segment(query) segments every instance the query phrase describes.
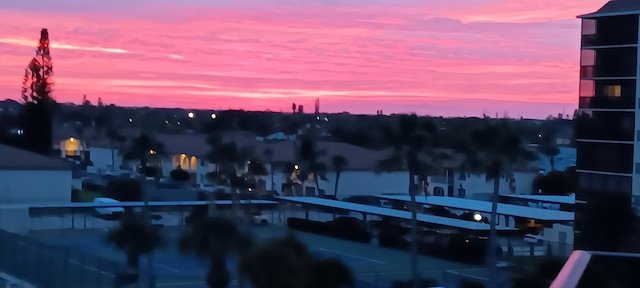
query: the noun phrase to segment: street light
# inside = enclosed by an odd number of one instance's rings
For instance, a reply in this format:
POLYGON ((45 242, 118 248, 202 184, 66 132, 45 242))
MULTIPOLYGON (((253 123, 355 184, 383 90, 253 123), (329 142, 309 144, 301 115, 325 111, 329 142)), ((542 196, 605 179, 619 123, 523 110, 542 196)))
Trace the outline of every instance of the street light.
POLYGON ((195 116, 196 115, 192 112, 190 112, 186 115, 189 116, 187 117, 193 119, 195 116))
POLYGON ((211 119, 216 119, 217 117, 218 116, 214 113, 211 114, 211 119))

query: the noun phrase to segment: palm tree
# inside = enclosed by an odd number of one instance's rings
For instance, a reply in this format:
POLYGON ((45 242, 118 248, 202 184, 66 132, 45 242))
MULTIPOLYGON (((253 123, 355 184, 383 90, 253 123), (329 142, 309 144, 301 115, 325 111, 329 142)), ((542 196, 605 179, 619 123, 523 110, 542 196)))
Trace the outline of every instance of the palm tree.
POLYGON ((230 187, 231 193, 233 215, 234 219, 238 219, 238 189, 245 187, 246 180, 238 174, 239 167, 245 167, 252 157, 254 151, 250 148, 239 147, 233 142, 223 142, 219 134, 213 134, 208 137, 207 141, 211 147, 211 151, 209 152, 208 159, 211 163, 215 163, 215 171, 207 173, 207 179, 217 185, 230 187))
POLYGON ((555 157, 559 155, 560 154, 560 150, 550 137, 543 137, 542 141, 539 145, 538 148, 539 152, 547 157, 549 162, 551 171, 555 171, 555 157))
POLYGON ((107 233, 107 241, 113 244, 119 249, 123 251, 126 255, 128 266, 130 270, 127 274, 132 274, 136 275, 134 279, 138 279, 139 263, 139 259, 141 255, 148 255, 163 244, 163 238, 159 227, 151 225, 150 219, 144 215, 136 213, 126 213, 120 220, 119 225, 107 233))
POLYGON ((220 217, 208 217, 206 218, 196 219, 193 224, 187 227, 179 242, 180 250, 185 253, 189 253, 209 261, 209 269, 206 276, 206 282, 209 288, 227 288, 231 280, 230 272, 226 264, 227 256, 238 252, 247 250, 251 242, 249 237, 241 233, 238 227, 235 223, 228 219, 220 217))
POLYGON ((116 169, 115 164, 115 149, 116 143, 118 143, 118 147, 127 140, 127 139, 116 130, 112 128, 109 128, 106 132, 106 136, 109 140, 111 148, 112 167, 112 169, 116 169))
POLYGON ((439 154, 435 152, 429 144, 434 142, 436 130, 435 124, 431 121, 422 121, 414 114, 410 115, 400 115, 399 122, 397 128, 387 126, 383 126, 382 131, 384 135, 383 139, 392 149, 390 157, 379 161, 377 167, 378 172, 385 171, 389 172, 400 171, 408 171, 409 181, 408 193, 410 197, 411 223, 411 238, 410 247, 412 278, 413 287, 417 288, 419 284, 420 274, 418 265, 417 250, 417 216, 418 204, 416 200, 417 189, 415 189, 415 176, 423 177, 428 172, 433 170, 439 154), (426 153, 428 157, 423 157, 426 153))
POLYGON ((462 167, 464 171, 478 175, 485 174, 487 181, 493 181, 492 206, 490 224, 488 259, 491 279, 496 279, 497 275, 497 255, 496 251, 497 243, 496 235, 497 209, 501 179, 510 177, 515 169, 528 165, 532 161, 537 160, 537 155, 526 147, 524 142, 520 135, 508 120, 504 119, 484 119, 478 126, 471 129, 466 145, 460 147, 465 155, 465 160, 462 167))
POLYGON ((274 191, 276 190, 274 186, 274 165, 273 161, 274 153, 273 149, 269 148, 266 148, 263 152, 264 155, 268 162, 269 166, 269 170, 271 181, 271 190, 274 191))
MULTIPOLYGON (((326 165, 318 160, 318 159, 326 154, 324 150, 318 150, 316 142, 312 140, 311 136, 304 136, 300 141, 298 149, 298 155, 297 155, 301 165, 300 166, 304 173, 300 175, 306 176, 310 173, 313 173, 314 181, 316 186, 316 190, 317 194, 320 194, 319 179, 321 174, 323 174, 326 170, 326 165)), ((303 181, 307 179, 305 176, 304 179, 299 179, 303 181)))
POLYGON ((334 169, 336 174, 334 192, 334 197, 337 198, 337 194, 339 185, 339 181, 341 174, 344 169, 348 164, 347 160, 344 156, 340 155, 334 155, 331 160, 332 160, 332 164, 333 168, 334 169))
POLYGON ((288 237, 274 239, 264 244, 251 249, 240 258, 238 270, 241 277, 248 279, 252 287, 257 288, 329 288, 354 287, 354 278, 350 269, 340 261, 336 259, 316 259, 308 250, 306 246, 291 234, 288 237))
POLYGON ((130 142, 129 146, 125 148, 123 155, 125 160, 135 160, 139 161, 139 165, 142 173, 144 173, 149 161, 151 157, 158 157, 164 154, 164 147, 162 143, 157 141, 152 137, 145 133, 141 133, 138 137, 134 137, 130 142))

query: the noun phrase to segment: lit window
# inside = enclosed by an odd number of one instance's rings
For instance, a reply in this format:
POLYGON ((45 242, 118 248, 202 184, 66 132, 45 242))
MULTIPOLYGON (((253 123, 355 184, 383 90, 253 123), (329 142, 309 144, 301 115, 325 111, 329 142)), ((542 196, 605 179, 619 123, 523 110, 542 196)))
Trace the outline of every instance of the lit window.
POLYGON ((621 95, 621 86, 619 85, 609 85, 605 86, 605 96, 612 97, 620 97, 621 95))

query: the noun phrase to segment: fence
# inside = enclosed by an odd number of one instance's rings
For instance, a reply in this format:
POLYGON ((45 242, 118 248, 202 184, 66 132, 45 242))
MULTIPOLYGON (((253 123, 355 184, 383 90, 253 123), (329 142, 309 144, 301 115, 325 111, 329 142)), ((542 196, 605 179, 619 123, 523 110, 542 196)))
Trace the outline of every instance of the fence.
MULTIPOLYGON (((110 288, 115 287, 116 275, 127 268, 124 264, 102 258, 92 254, 75 251, 61 247, 52 246, 37 241, 26 236, 11 233, 0 229, 0 269, 13 276, 28 282, 38 287, 55 288, 84 288, 88 287, 103 288, 110 288)), ((139 286, 127 286, 130 287, 143 287, 144 282, 140 281, 139 286)), ((146 278, 144 274, 140 278, 146 278)))

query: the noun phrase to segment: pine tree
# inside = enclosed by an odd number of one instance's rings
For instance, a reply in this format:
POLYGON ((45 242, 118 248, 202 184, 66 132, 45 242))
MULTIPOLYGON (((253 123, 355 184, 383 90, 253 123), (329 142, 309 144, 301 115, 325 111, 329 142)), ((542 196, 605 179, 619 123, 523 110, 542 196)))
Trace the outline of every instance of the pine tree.
POLYGON ((22 140, 20 143, 21 148, 43 155, 51 155, 52 149, 52 121, 55 102, 51 94, 54 83, 52 79, 53 73, 53 64, 49 48, 49 34, 47 29, 42 29, 39 42, 36 51, 36 56, 30 61, 25 70, 24 79, 22 87, 22 98, 25 103, 20 114, 20 121, 23 131, 22 140))

